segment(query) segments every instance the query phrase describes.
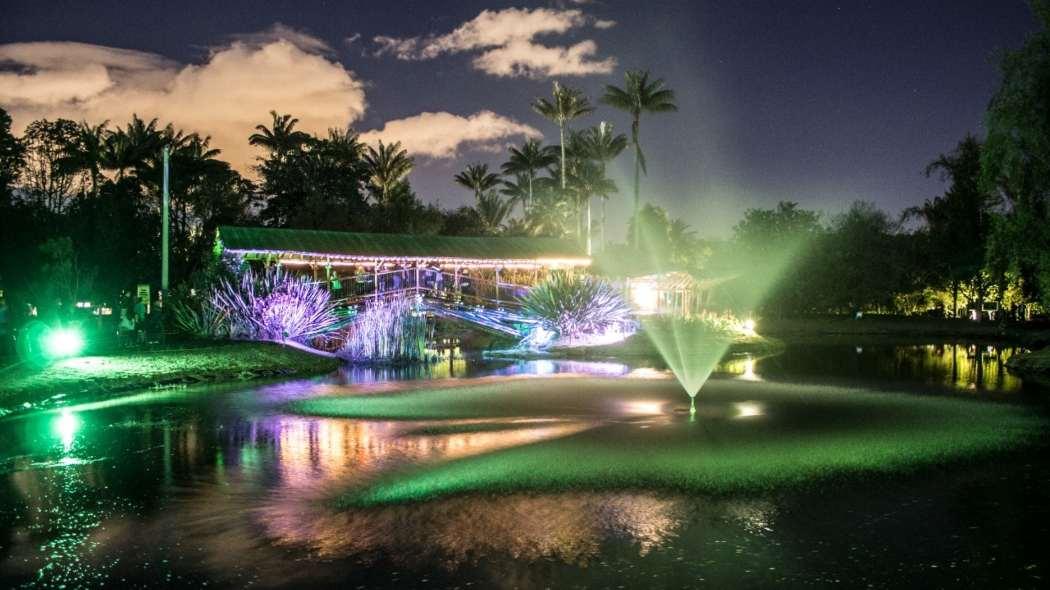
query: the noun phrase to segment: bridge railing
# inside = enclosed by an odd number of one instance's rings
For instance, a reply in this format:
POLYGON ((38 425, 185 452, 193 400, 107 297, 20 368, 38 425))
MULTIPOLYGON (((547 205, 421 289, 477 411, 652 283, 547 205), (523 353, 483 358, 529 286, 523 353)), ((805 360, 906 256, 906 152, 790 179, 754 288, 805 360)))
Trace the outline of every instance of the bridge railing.
POLYGON ((364 272, 353 275, 333 276, 328 280, 335 300, 350 303, 357 303, 372 298, 388 297, 400 293, 422 294, 427 298, 461 305, 503 308, 519 308, 518 299, 528 292, 528 286, 461 274, 433 269, 401 269, 381 271, 377 273, 364 272))

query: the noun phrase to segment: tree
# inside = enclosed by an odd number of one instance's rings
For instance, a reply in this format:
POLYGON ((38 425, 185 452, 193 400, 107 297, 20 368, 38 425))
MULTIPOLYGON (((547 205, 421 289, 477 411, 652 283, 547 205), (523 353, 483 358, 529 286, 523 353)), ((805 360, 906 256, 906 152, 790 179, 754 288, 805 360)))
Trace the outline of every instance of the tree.
POLYGON ((77 179, 77 174, 71 173, 59 164, 67 147, 76 141, 78 126, 72 120, 60 119, 53 121, 42 119, 29 124, 23 136, 23 144, 25 148, 25 161, 20 180, 30 199, 37 206, 55 213, 61 213, 66 209, 73 194, 77 179))
POLYGON ((66 319, 81 295, 91 292, 91 283, 95 274, 95 269, 84 269, 80 263, 78 254, 70 237, 62 236, 46 240, 39 248, 45 262, 39 270, 37 278, 32 287, 39 301, 43 302, 42 311, 45 316, 53 314, 60 319, 66 319))
POLYGON ((441 231, 441 235, 460 236, 476 236, 485 235, 486 231, 485 227, 485 223, 476 207, 466 206, 462 206, 454 210, 446 212, 444 216, 444 222, 441 231))
POLYGON ((161 178, 155 174, 159 169, 157 164, 160 160, 163 147, 177 143, 183 139, 181 131, 177 131, 170 125, 164 128, 158 128, 158 120, 154 118, 147 122, 134 114, 131 120, 122 131, 117 133, 123 137, 122 145, 124 150, 121 165, 132 170, 140 181, 151 182, 161 178))
POLYGON ((0 207, 9 202, 11 187, 20 174, 24 161, 24 146, 11 132, 11 118, 4 109, 0 107, 0 207))
POLYGON ((735 298, 737 308, 749 310, 762 305, 782 315, 788 311, 808 308, 808 285, 811 275, 797 269, 807 260, 813 245, 823 233, 818 212, 801 209, 796 202, 779 202, 775 209, 747 209, 743 218, 733 229, 732 254, 728 257, 728 271, 737 275, 735 298))
POLYGON ((581 90, 561 85, 556 80, 553 84, 552 99, 540 98, 535 99, 531 105, 534 111, 558 126, 560 139, 561 169, 560 177, 562 190, 565 191, 567 187, 566 138, 566 131, 568 123, 595 110, 581 90))
POLYGON ((273 122, 269 128, 262 124, 256 126, 256 132, 249 136, 249 145, 263 147, 274 156, 278 162, 282 162, 288 154, 299 149, 310 140, 310 135, 305 132, 294 130, 299 121, 298 117, 294 118, 289 114, 280 115, 274 109, 270 113, 273 122))
POLYGON ((523 212, 527 210, 533 199, 534 193, 534 182, 538 172, 554 164, 558 158, 556 151, 552 146, 544 146, 537 140, 527 140, 520 149, 515 147, 510 147, 510 157, 501 167, 502 172, 507 175, 513 175, 517 178, 519 186, 528 189, 522 202, 523 212))
MULTIPOLYGON (((632 119, 631 134, 631 143, 634 148, 634 215, 638 214, 640 207, 640 173, 647 173, 646 161, 640 142, 640 121, 642 113, 660 113, 677 111, 674 91, 665 87, 663 79, 650 80, 648 71, 630 70, 625 73, 625 83, 623 88, 607 85, 601 102, 630 114, 632 119)), ((639 241, 635 235, 635 243, 639 241)))
POLYGON ((995 210, 1001 201, 995 193, 987 190, 981 180, 981 146, 977 139, 968 134, 957 146, 953 152, 941 155, 926 167, 927 177, 939 171, 941 179, 950 183, 943 195, 927 200, 920 206, 910 208, 905 211, 905 217, 920 219, 923 223, 922 231, 929 258, 928 279, 936 284, 947 286, 952 292, 953 317, 957 315, 960 287, 971 287, 979 304, 983 301, 986 291, 983 273, 986 252, 995 210))
POLYGON ((445 233, 449 224, 444 213, 433 204, 423 204, 407 182, 402 182, 389 191, 386 201, 375 204, 372 208, 372 218, 367 230, 388 233, 429 234, 445 233))
POLYGON ((402 183, 414 167, 414 161, 402 147, 400 141, 385 145, 380 139, 377 149, 369 145, 364 156, 369 184, 376 196, 375 200, 379 202, 385 202, 390 192, 402 183))
MULTIPOLYGON (((588 255, 592 255, 592 238, 591 199, 595 196, 607 195, 617 191, 615 183, 604 175, 604 171, 600 165, 590 160, 580 159, 571 167, 570 180, 570 191, 575 197, 577 216, 579 218, 578 212, 585 207, 586 213, 582 229, 577 230, 585 233, 586 251, 588 255)), ((578 218, 577 227, 581 225, 578 218)))
POLYGON ((490 235, 494 235, 501 232, 510 214, 513 207, 513 202, 503 200, 496 192, 488 191, 478 195, 475 207, 478 212, 485 234, 490 235))
MULTIPOLYGON (((367 157, 354 132, 340 130, 330 130, 327 137, 311 137, 298 148, 286 153, 282 161, 274 152, 262 163, 263 189, 267 196, 267 204, 261 216, 266 223, 274 226, 318 229, 367 230, 371 218, 364 191, 371 174, 385 183, 382 188, 373 187, 378 201, 389 200, 391 192, 403 181, 399 178, 395 184, 389 168, 372 172, 367 157)), ((389 165, 391 156, 395 161, 400 149, 397 145, 381 146, 380 152, 372 151, 381 165, 389 165)))
POLYGON ((526 205, 532 200, 533 186, 534 179, 522 173, 517 173, 513 181, 504 179, 502 185, 498 192, 507 198, 512 207, 519 202, 523 205, 523 214, 528 215, 528 208, 526 205))
MULTIPOLYGON (((585 130, 581 136, 583 149, 587 157, 598 163, 600 176, 605 177, 607 163, 619 156, 626 148, 628 141, 626 135, 614 133, 612 124, 602 121, 599 125, 585 130)), ((610 180, 606 190, 597 193, 602 202, 600 221, 600 244, 603 249, 606 241, 606 204, 610 193, 619 191, 616 185, 610 180)), ((588 236, 590 233, 590 229, 588 224, 588 236)))
POLYGON ((106 144, 108 132, 107 128, 108 120, 94 126, 84 121, 80 122, 70 143, 64 147, 63 153, 58 162, 58 167, 68 174, 85 173, 89 178, 92 196, 97 196, 103 167, 105 163, 106 144))
POLYGON ((806 291, 809 305, 829 309, 852 311, 871 309, 880 310, 893 307, 895 295, 907 291, 909 266, 899 222, 892 220, 888 214, 869 202, 857 201, 848 210, 834 219, 829 230, 820 237, 816 247, 809 253, 813 263, 806 267, 811 288, 806 291))
POLYGON ((985 117, 987 135, 981 157, 982 177, 986 191, 998 190, 1005 197, 1007 213, 995 226, 997 254, 1019 276, 1026 296, 1040 300, 1050 308, 1050 109, 1045 108, 1050 101, 1050 3, 1046 0, 1031 0, 1030 5, 1043 28, 1028 38, 1021 49, 1003 54, 1000 64, 1002 83, 991 101, 985 117))
POLYGON ((487 164, 476 163, 470 165, 463 171, 454 176, 455 182, 460 185, 473 191, 476 200, 480 201, 483 194, 497 187, 500 183, 500 176, 494 173, 490 173, 487 164))
POLYGON ((565 238, 573 233, 575 214, 574 210, 570 202, 563 198, 564 194, 558 187, 558 181, 551 178, 539 178, 535 185, 535 202, 526 214, 525 221, 529 234, 533 236, 561 238, 565 238))

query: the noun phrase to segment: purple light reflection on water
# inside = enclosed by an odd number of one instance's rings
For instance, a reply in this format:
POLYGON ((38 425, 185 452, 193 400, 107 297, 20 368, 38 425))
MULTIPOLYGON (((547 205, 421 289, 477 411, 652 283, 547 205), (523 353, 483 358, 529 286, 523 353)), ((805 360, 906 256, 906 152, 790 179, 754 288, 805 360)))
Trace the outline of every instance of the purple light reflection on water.
POLYGON ((257 387, 239 401, 245 406, 277 410, 289 402, 318 396, 385 391, 391 388, 412 387, 412 383, 430 382, 435 386, 441 386, 441 381, 490 377, 508 377, 570 375, 602 377, 625 377, 632 371, 631 367, 623 363, 582 361, 555 359, 509 360, 503 362, 484 359, 458 357, 451 360, 428 365, 415 365, 402 367, 347 365, 340 367, 337 372, 322 378, 293 380, 257 387))

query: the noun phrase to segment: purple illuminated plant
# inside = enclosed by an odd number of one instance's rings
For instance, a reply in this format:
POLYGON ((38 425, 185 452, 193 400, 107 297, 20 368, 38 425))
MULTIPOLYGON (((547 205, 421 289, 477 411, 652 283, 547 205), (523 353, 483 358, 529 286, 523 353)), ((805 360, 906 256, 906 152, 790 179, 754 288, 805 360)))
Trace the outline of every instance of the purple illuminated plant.
POLYGON ((249 268, 244 270, 239 281, 233 282, 222 280, 211 294, 210 303, 215 309, 220 310, 229 318, 231 337, 241 339, 275 341, 293 341, 303 343, 311 339, 325 335, 338 327, 339 321, 328 291, 323 284, 312 282, 306 277, 295 276, 287 273, 277 266, 258 273, 249 268))
POLYGON ((424 313, 419 309, 414 298, 402 295, 369 302, 348 327, 344 344, 337 354, 341 357, 356 362, 422 362, 428 359, 426 345, 431 335, 429 326, 424 313))

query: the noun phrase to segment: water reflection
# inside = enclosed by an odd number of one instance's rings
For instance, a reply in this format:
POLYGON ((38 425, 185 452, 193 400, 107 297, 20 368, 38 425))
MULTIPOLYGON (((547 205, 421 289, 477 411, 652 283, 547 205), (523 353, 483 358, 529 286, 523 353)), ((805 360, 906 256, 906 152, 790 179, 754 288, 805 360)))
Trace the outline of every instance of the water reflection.
POLYGON ((475 355, 462 356, 457 354, 448 354, 440 361, 429 365, 400 367, 345 366, 339 370, 337 382, 341 384, 372 384, 399 380, 467 378, 489 376, 580 374, 611 377, 623 375, 631 371, 627 364, 616 362, 578 361, 565 359, 534 359, 492 358, 475 355))
POLYGON ((313 511, 275 513, 266 510, 264 521, 270 536, 281 543, 309 546, 320 557, 381 554, 392 561, 405 563, 421 559, 437 560, 451 567, 495 554, 531 561, 552 558, 568 563, 582 565, 597 557, 605 540, 614 536, 627 540, 636 546, 639 555, 645 555, 674 536, 686 511, 683 499, 644 493, 601 493, 580 492, 542 495, 476 496, 457 497, 425 503, 357 510, 335 511, 316 506, 313 511))
POLYGON ((1007 393, 1020 391, 1023 387, 1022 380, 1008 371, 1005 364, 1009 358, 1023 350, 1017 347, 991 344, 961 343, 907 345, 867 343, 858 346, 824 345, 788 346, 782 354, 765 357, 741 355, 728 358, 717 367, 715 373, 745 380, 780 379, 817 379, 821 380, 852 379, 868 383, 874 380, 885 380, 897 385, 901 382, 913 382, 918 385, 933 385, 956 390, 1007 393))
POLYGON ((275 493, 276 497, 307 501, 327 499, 330 495, 346 491, 352 486, 361 484, 389 470, 400 469, 412 464, 452 460, 574 434, 590 428, 592 424, 581 421, 546 420, 488 420, 425 422, 396 422, 306 418, 281 415, 248 422, 241 432, 230 433, 232 446, 270 449, 280 484, 275 493), (302 495, 303 491, 310 491, 309 498, 302 495))
MULTIPOLYGON (((496 573, 516 575, 564 564, 598 569, 611 562, 612 546, 625 552, 620 565, 629 569, 640 563, 628 558, 665 559, 667 572, 679 566, 678 558, 702 561, 724 549, 723 562, 731 564, 754 538, 774 538, 762 563, 782 567, 783 519, 792 517, 766 498, 719 500, 635 491, 581 492, 458 496, 435 501, 367 509, 342 509, 333 501, 339 494, 395 472, 576 434, 601 425, 589 420, 548 418, 421 421, 363 421, 282 415, 278 408, 292 398, 399 386, 388 382, 407 376, 396 371, 348 369, 336 380, 285 382, 238 391, 211 389, 208 394, 138 396, 135 403, 109 403, 0 422, 0 547, 0 586, 34 580, 43 585, 75 587, 122 583, 123 579, 182 585, 217 580, 233 586, 331 584, 373 571, 367 564, 383 561, 421 568, 436 564, 449 570, 496 562, 496 573)), ((877 382, 908 379, 966 390, 1014 392, 1021 383, 1002 368, 1015 349, 970 345, 889 346, 866 343, 859 353, 853 346, 790 348, 778 358, 733 357, 719 371, 746 380, 819 375, 877 382)), ((662 370, 621 364, 566 361, 509 361, 487 364, 464 359, 440 377, 452 379, 476 376, 575 373, 668 379, 662 370)), ((640 398, 620 409, 621 418, 644 422, 670 413, 663 405, 640 398)), ((744 420, 763 420, 761 404, 742 402, 732 408, 744 420)), ((550 586, 549 579, 539 575, 523 585, 550 586)), ((494 574, 480 585, 493 585, 503 581, 494 574)), ((384 578, 370 585, 400 585, 384 578)), ((693 577, 674 586, 690 586, 693 577)))

